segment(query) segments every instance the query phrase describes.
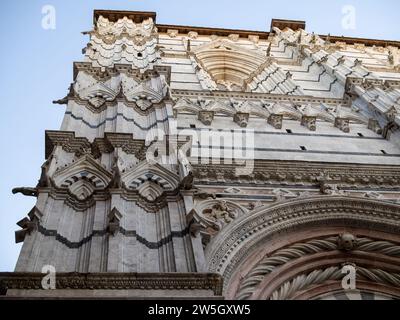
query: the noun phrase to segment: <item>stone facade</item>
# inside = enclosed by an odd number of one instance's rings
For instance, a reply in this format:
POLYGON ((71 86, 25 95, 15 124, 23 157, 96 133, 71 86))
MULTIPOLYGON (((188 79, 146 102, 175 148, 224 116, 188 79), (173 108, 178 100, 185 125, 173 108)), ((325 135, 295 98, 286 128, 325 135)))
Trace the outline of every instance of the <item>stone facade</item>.
POLYGON ((269 32, 200 28, 156 24, 156 13, 109 11, 94 11, 94 28, 84 52, 84 62, 74 62, 74 80, 66 97, 54 102, 67 107, 60 131, 46 131, 46 159, 38 185, 33 188, 15 188, 13 192, 37 197, 37 204, 19 224, 15 240, 24 244, 14 273, 0 275, 3 292, 12 297, 175 297, 249 299, 331 299, 367 298, 386 299, 400 298, 400 42, 315 35, 306 31, 305 22, 273 20, 269 32), (57 273, 57 289, 40 290, 41 271, 45 265, 53 265, 57 273), (345 293, 341 286, 342 268, 352 265, 357 272, 357 289, 345 293))

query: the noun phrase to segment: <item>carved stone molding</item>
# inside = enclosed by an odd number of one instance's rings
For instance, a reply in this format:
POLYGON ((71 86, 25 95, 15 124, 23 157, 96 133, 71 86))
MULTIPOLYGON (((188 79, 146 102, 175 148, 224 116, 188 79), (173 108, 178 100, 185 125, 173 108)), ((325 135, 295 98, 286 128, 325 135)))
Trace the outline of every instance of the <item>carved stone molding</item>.
MULTIPOLYGON (((275 291, 272 294, 269 298, 271 300, 285 300, 292 299, 299 291, 305 291, 311 287, 330 281, 340 281, 344 276, 342 270, 343 266, 333 266, 328 268, 315 270, 310 273, 297 276, 297 277, 287 282, 275 291)), ((364 279, 379 284, 388 284, 393 287, 400 287, 400 273, 387 272, 387 271, 379 269, 373 269, 361 267, 357 267, 357 279, 364 279)))
POLYGON ((213 199, 208 200, 196 201, 193 219, 200 225, 200 233, 202 237, 203 247, 207 246, 210 240, 220 232, 220 231, 239 217, 244 215, 247 211, 246 209, 231 201, 213 199))
POLYGON ((259 241, 280 231, 299 228, 306 225, 313 226, 323 225, 364 226, 378 230, 384 230, 395 234, 400 231, 399 215, 400 211, 400 206, 380 201, 355 198, 334 196, 334 197, 299 199, 292 200, 266 208, 258 208, 249 215, 236 220, 227 228, 212 240, 206 251, 206 255, 209 270, 219 272, 224 276, 225 281, 228 281, 237 264, 244 259, 252 247, 259 241))
MULTIPOLYGON (((122 64, 117 64, 110 68, 103 68, 93 67, 91 64, 75 62, 74 67, 74 83, 71 87, 68 95, 63 101, 73 100, 77 103, 86 107, 92 112, 97 113, 105 110, 109 106, 116 103, 116 101, 123 101, 128 107, 133 107, 141 114, 148 114, 153 108, 159 108, 163 106, 163 102, 170 99, 169 85, 170 83, 171 69, 167 66, 156 66, 143 72, 138 69, 133 69, 129 66, 122 64)), ((56 103, 63 103, 60 100, 56 103)))
POLYGON ((75 162, 63 168, 56 171, 51 178, 51 180, 56 188, 63 189, 67 189, 69 193, 79 201, 86 201, 93 195, 96 190, 105 190, 111 181, 111 173, 98 163, 95 159, 88 155, 84 155, 75 162))
POLYGON ((171 73, 171 67, 163 65, 156 65, 152 68, 146 70, 142 72, 136 68, 132 68, 132 66, 127 64, 116 64, 112 67, 103 68, 94 66, 90 63, 86 62, 74 62, 74 68, 73 79, 76 80, 79 72, 83 72, 91 76, 96 80, 104 82, 111 79, 112 77, 116 77, 121 74, 125 74, 126 76, 135 80, 139 82, 148 80, 159 77, 160 75, 164 76, 166 83, 170 85, 171 73))
MULTIPOLYGON (((201 92, 202 98, 207 99, 222 99, 220 98, 230 99, 231 98, 241 100, 264 100, 268 102, 301 103, 305 104, 312 103, 318 104, 319 103, 324 103, 333 105, 346 104, 346 100, 344 99, 330 98, 314 97, 306 95, 291 95, 289 96, 281 94, 260 93, 256 92, 244 92, 222 91, 213 91, 211 92, 201 92)), ((172 89, 171 91, 173 96, 176 98, 197 98, 199 94, 199 91, 192 90, 172 89)))
POLYGON ((74 132, 66 131, 46 131, 45 156, 47 160, 56 146, 60 146, 67 152, 73 153, 78 157, 89 152, 93 157, 97 159, 104 153, 111 153, 117 148, 121 148, 126 154, 134 154, 138 160, 144 160, 147 148, 145 146, 145 141, 136 139, 133 138, 132 134, 118 133, 105 133, 103 138, 96 138, 91 144, 88 139, 84 137, 76 137, 74 132))
POLYGON ((296 243, 290 246, 285 247, 265 256, 246 274, 241 282, 236 294, 236 299, 248 299, 253 293, 258 284, 262 282, 266 275, 292 261, 303 257, 309 255, 325 252, 340 250, 347 252, 355 250, 358 252, 367 252, 385 255, 392 257, 400 258, 400 245, 392 242, 375 240, 363 237, 357 238, 351 234, 342 234, 342 235, 319 239, 314 239, 306 242, 296 243))
POLYGON ((237 166, 230 164, 220 164, 204 165, 193 162, 193 172, 196 184, 211 183, 214 181, 209 177, 214 177, 218 174, 223 177, 224 183, 237 184, 239 185, 245 181, 252 184, 254 187, 263 186, 267 183, 271 184, 275 184, 283 181, 296 184, 301 183, 309 185, 320 186, 319 179, 322 173, 329 178, 329 185, 353 186, 357 185, 369 187, 396 186, 400 185, 400 170, 398 166, 365 165, 363 164, 329 164, 313 162, 289 161, 255 160, 253 173, 245 177, 239 177, 235 174, 237 166))
MULTIPOLYGON (((101 290, 130 290, 134 289, 145 290, 182 290, 182 292, 190 290, 211 290, 217 296, 222 295, 222 279, 218 274, 204 273, 107 273, 57 273, 56 282, 56 289, 65 289, 74 290, 78 289, 101 290)), ((0 273, 0 285, 3 290, 42 290, 42 284, 43 274, 37 273, 0 273)), ((57 295, 55 290, 55 297, 57 295)))

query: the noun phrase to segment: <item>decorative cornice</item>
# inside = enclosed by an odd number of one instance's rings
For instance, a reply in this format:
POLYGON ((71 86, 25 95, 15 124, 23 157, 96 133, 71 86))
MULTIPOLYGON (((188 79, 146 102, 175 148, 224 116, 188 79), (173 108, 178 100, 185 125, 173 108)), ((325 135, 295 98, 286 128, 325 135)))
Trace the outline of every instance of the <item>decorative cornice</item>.
MULTIPOLYGON (((65 289, 74 290, 78 289, 101 290, 130 290, 134 289, 139 290, 180 290, 184 291, 191 290, 212 290, 214 295, 218 296, 222 295, 222 279, 220 275, 211 273, 57 273, 56 278, 56 289, 65 289)), ((42 290, 42 284, 43 274, 39 273, 0 273, 0 286, 4 291, 12 289, 19 290, 42 290)))
MULTIPOLYGON (((263 40, 267 40, 272 33, 265 31, 245 30, 205 27, 188 26, 164 24, 156 24, 159 33, 166 33, 170 30, 177 30, 178 33, 187 35, 191 32, 195 32, 199 35, 205 35, 209 36, 214 35, 227 37, 233 34, 239 35, 240 37, 247 38, 250 36, 257 36, 263 40)), ((93 22, 96 26, 99 17, 102 16, 111 22, 115 22, 126 17, 136 23, 140 23, 151 18, 155 23, 156 19, 156 12, 125 11, 111 10, 94 10, 93 17, 93 22)), ((331 42, 342 42, 348 44, 364 44, 368 46, 380 46, 384 47, 389 46, 400 47, 400 41, 360 38, 328 35, 319 35, 320 38, 325 39, 329 38, 331 42)), ((278 19, 272 19, 271 26, 281 28, 289 27, 295 30, 301 29, 305 29, 305 22, 303 21, 286 20, 278 19)))
POLYGON ((60 146, 67 152, 74 153, 78 155, 84 154, 86 151, 91 150, 92 146, 88 139, 85 137, 76 137, 74 132, 67 131, 45 130, 45 158, 48 159, 51 154, 56 146, 60 146))
POLYGON ((203 35, 210 36, 214 35, 224 37, 228 37, 233 34, 239 35, 239 37, 246 38, 250 36, 257 36, 263 40, 267 40, 270 34, 269 32, 262 31, 230 29, 218 28, 203 27, 189 26, 173 25, 163 24, 156 24, 159 33, 166 33, 170 30, 176 30, 180 34, 188 34, 191 32, 195 32, 199 35, 203 35))
POLYGON ((75 101, 77 104, 85 106, 92 112, 97 113, 104 111, 107 107, 115 105, 119 101, 123 102, 126 106, 134 108, 140 115, 147 115, 152 112, 154 108, 159 108, 164 107, 166 102, 172 103, 169 91, 169 86, 171 78, 171 67, 156 65, 151 69, 147 69, 143 72, 127 64, 117 64, 112 67, 94 67, 91 63, 85 62, 74 62, 74 83, 70 86, 68 95, 64 98, 53 103, 66 104, 70 101, 75 101), (156 83, 151 79, 157 79, 156 83), (119 76, 123 73, 124 77, 119 76))
POLYGON ((60 146, 67 152, 74 153, 79 156, 89 151, 95 158, 99 158, 102 153, 111 153, 117 148, 121 148, 126 154, 134 154, 138 160, 144 160, 146 149, 144 140, 136 139, 133 138, 132 134, 120 133, 105 133, 103 138, 96 138, 91 144, 86 137, 76 137, 74 132, 70 131, 57 131, 47 130, 45 133, 45 158, 47 159, 53 151, 56 146, 60 146))
POLYGON ((271 33, 274 32, 273 28, 276 27, 282 30, 286 28, 289 28, 293 30, 294 31, 301 29, 305 30, 306 28, 306 22, 304 21, 292 20, 272 19, 271 22, 271 26, 270 31, 271 33))
MULTIPOLYGON (((81 106, 85 107, 93 113, 100 113, 106 110, 111 107, 117 107, 119 102, 122 102, 125 106, 129 108, 133 108, 136 112, 143 116, 146 116, 152 113, 154 113, 155 109, 160 109, 165 108, 164 100, 159 103, 153 103, 151 107, 145 110, 141 109, 136 102, 129 101, 124 95, 117 95, 113 100, 109 101, 105 101, 101 106, 97 107, 93 106, 88 100, 81 99, 76 93, 67 97, 67 101, 72 101, 81 106)), ((141 127, 139 123, 135 122, 136 126, 141 127)), ((126 118, 132 121, 134 121, 129 118, 126 118)))
POLYGON ((112 76, 117 76, 122 73, 139 81, 149 80, 157 77, 163 74, 168 85, 170 83, 171 75, 171 67, 163 65, 155 65, 152 69, 148 69, 142 72, 141 73, 140 69, 134 68, 129 64, 116 64, 112 67, 97 67, 93 66, 91 62, 74 62, 73 67, 74 67, 73 78, 75 81, 79 71, 84 72, 92 76, 97 80, 102 81, 110 80, 112 76))
POLYGON ((149 130, 155 127, 159 124, 161 124, 166 122, 173 117, 168 116, 164 119, 156 120, 151 124, 147 126, 143 126, 133 118, 129 118, 127 117, 122 113, 117 113, 115 116, 106 118, 102 121, 98 123, 94 124, 87 121, 82 117, 76 115, 70 111, 66 111, 64 115, 70 115, 74 120, 81 121, 81 123, 90 128, 94 128, 96 129, 100 127, 105 125, 108 121, 113 121, 119 117, 120 117, 126 121, 129 122, 133 123, 136 127, 142 130, 149 130))
POLYGON ((228 99, 231 98, 247 100, 257 100, 255 101, 263 100, 277 102, 309 103, 313 103, 317 104, 322 103, 338 105, 341 104, 346 104, 346 99, 328 98, 323 98, 304 95, 289 95, 273 94, 263 93, 228 91, 203 91, 189 90, 173 89, 171 90, 173 98, 195 98, 199 97, 212 99, 215 98, 224 98, 228 99))
POLYGON ((324 163, 320 162, 259 160, 254 160, 254 166, 253 173, 247 176, 238 176, 235 174, 238 166, 233 164, 214 164, 210 162, 206 165, 196 163, 196 161, 192 161, 193 173, 195 177, 195 183, 200 184, 210 181, 214 181, 212 177, 216 177, 218 175, 223 178, 224 183, 251 183, 255 186, 285 181, 285 182, 304 183, 313 185, 318 184, 318 180, 322 177, 329 183, 341 184, 349 186, 356 185, 367 185, 371 187, 374 185, 382 187, 383 185, 400 186, 400 166, 386 165, 381 165, 324 163), (202 173, 207 171, 207 175, 202 173))
POLYGON ((367 89, 374 87, 376 87, 380 88, 384 90, 391 89, 399 89, 400 87, 400 80, 391 80, 377 79, 373 78, 369 79, 353 77, 347 77, 346 80, 345 88, 346 92, 351 93, 352 93, 352 87, 355 85, 361 86, 362 88, 367 89))
POLYGON ((93 21, 94 25, 96 25, 99 17, 101 16, 107 19, 111 22, 115 22, 126 17, 136 23, 140 23, 150 18, 155 22, 156 20, 156 12, 129 11, 115 10, 94 10, 93 15, 93 21))

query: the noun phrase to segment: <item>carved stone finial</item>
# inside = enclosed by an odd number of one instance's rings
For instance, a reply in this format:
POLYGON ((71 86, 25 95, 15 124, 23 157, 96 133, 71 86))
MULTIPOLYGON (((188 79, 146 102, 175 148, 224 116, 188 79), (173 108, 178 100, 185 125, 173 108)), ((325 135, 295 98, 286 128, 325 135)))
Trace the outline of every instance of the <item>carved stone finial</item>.
POLYGON ((316 36, 314 32, 312 32, 310 43, 312 44, 316 44, 316 36))
POLYGON ((340 250, 347 251, 347 252, 351 251, 355 249, 357 245, 357 240, 355 236, 349 233, 345 233, 340 235, 339 234, 337 241, 339 251, 340 250))

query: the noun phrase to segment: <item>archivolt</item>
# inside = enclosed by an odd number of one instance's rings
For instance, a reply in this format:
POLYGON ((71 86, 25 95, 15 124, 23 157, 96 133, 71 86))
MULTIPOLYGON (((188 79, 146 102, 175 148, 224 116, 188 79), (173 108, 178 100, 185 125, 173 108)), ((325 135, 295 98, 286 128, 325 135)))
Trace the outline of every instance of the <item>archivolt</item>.
MULTIPOLYGON (((269 207, 260 208, 236 220, 213 239, 206 249, 206 257, 210 271, 221 273, 224 278, 224 289, 226 298, 270 298, 274 290, 279 290, 284 285, 289 286, 294 279, 303 274, 311 274, 315 270, 326 270, 339 267, 350 258, 354 258, 354 263, 364 270, 374 270, 380 274, 385 273, 398 275, 400 271, 399 245, 400 241, 400 205, 376 200, 336 196, 330 197, 318 197, 306 199, 296 199, 269 207), (336 240, 339 234, 346 232, 354 234, 358 239, 358 247, 355 255, 339 250, 336 240), (269 276, 274 270, 275 274, 269 276), (371 265, 372 260, 375 264, 371 265)), ((366 271, 363 275, 369 275, 374 278, 373 274, 366 271)), ((285 296, 275 293, 275 297, 285 296)), ((390 283, 383 284, 390 287, 390 283)))

